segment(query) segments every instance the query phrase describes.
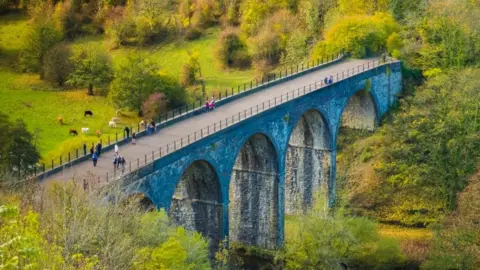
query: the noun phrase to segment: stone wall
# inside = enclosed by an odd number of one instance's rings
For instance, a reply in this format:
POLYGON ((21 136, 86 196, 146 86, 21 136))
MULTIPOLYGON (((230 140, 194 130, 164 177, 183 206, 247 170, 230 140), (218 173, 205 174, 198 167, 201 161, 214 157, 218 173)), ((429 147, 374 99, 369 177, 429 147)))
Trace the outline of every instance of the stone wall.
POLYGON ((288 146, 285 169, 286 173, 285 180, 285 213, 288 215, 299 214, 309 209, 312 204, 313 196, 323 186, 326 192, 330 171, 330 140, 329 129, 320 113, 314 110, 311 110, 302 115, 291 135, 288 146))
POLYGON ((342 120, 342 127, 346 127, 354 129, 365 129, 369 131, 373 131, 377 124, 376 114, 376 110, 374 102, 370 94, 365 90, 358 92, 350 98, 348 103, 343 113, 342 120))
POLYGON ((231 177, 229 195, 230 200, 229 209, 230 240, 265 248, 274 248, 276 245, 276 235, 278 199, 278 177, 277 155, 271 142, 264 135, 256 134, 251 137, 242 148, 235 162, 231 177))
POLYGON ((195 162, 186 170, 176 188, 171 204, 169 212, 170 216, 176 223, 185 227, 186 229, 200 232, 205 236, 217 243, 221 240, 222 209, 219 180, 213 167, 203 160, 195 162))

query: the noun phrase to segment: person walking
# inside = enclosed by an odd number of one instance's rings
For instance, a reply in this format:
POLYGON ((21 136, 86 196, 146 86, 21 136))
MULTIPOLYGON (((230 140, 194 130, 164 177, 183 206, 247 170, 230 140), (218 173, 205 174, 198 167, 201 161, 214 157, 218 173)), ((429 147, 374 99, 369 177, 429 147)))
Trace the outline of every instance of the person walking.
POLYGON ((130 135, 130 129, 126 126, 124 129, 125 135, 126 133, 126 138, 128 139, 130 135))
POLYGON ((118 166, 118 157, 115 155, 114 154, 113 163, 114 171, 118 166))
POLYGON ((83 145, 84 156, 86 156, 87 151, 87 147, 85 143, 83 145))
POLYGON ((329 83, 328 77, 329 76, 325 77, 324 82, 325 85, 328 85, 329 83))
POLYGON ((99 141, 97 145, 96 146, 96 152, 98 157, 102 156, 101 155, 102 145, 100 141, 99 141))
POLYGON ((156 124, 152 119, 151 123, 152 129, 152 133, 151 131, 152 134, 156 132, 156 124))
POLYGON ((98 157, 96 153, 93 153, 92 155, 92 159, 94 167, 96 167, 98 159, 98 157))
POLYGON ((119 153, 119 149, 118 144, 115 144, 114 149, 115 154, 117 157, 119 153))
POLYGON ((92 156, 94 153, 94 147, 92 143, 92 147, 90 149, 90 155, 92 156))
POLYGON ((331 75, 328 81, 328 84, 332 84, 333 82, 333 76, 331 75))
POLYGON ((135 146, 136 142, 136 132, 133 132, 132 135, 132 144, 134 144, 135 146))

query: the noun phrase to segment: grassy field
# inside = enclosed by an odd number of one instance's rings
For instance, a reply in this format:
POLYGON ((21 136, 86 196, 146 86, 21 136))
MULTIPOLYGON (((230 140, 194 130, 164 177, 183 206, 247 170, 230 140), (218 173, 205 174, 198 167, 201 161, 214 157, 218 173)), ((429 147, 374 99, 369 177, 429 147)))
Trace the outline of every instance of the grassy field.
MULTIPOLYGON (((99 96, 87 96, 85 89, 62 90, 40 80, 38 75, 17 72, 15 63, 30 25, 27 16, 20 14, 8 14, 0 16, 0 111, 9 115, 11 119, 22 119, 35 137, 35 142, 41 154, 43 161, 49 164, 52 158, 58 161, 61 154, 64 161, 68 152, 72 152, 81 147, 85 141, 87 145, 98 140, 95 134, 95 130, 100 130, 103 135, 103 140, 107 141, 109 135, 113 141, 116 132, 122 134, 123 125, 136 125, 139 120, 133 113, 121 118, 121 124, 116 129, 107 127, 109 120, 115 116, 115 109, 107 98, 99 96), (90 135, 79 134, 76 138, 68 134, 70 128, 76 129, 80 133, 82 127, 90 128, 90 135), (93 118, 83 116, 84 110, 92 110, 95 114, 93 118), (57 121, 58 116, 63 118, 64 125, 60 126, 57 121)), ((130 47, 109 51, 114 61, 114 65, 118 65, 133 51, 137 51, 143 54, 151 60, 157 62, 164 73, 179 78, 182 66, 187 60, 189 52, 198 52, 200 56, 200 62, 203 75, 205 79, 208 93, 215 92, 219 89, 228 89, 252 79, 254 75, 252 70, 238 71, 224 71, 215 60, 215 44, 220 29, 210 29, 205 31, 200 39, 189 42, 178 42, 167 44, 162 44, 142 49, 130 47)), ((93 36, 76 40, 71 46, 75 48, 85 44, 91 44, 106 48, 107 43, 102 36, 93 36)))

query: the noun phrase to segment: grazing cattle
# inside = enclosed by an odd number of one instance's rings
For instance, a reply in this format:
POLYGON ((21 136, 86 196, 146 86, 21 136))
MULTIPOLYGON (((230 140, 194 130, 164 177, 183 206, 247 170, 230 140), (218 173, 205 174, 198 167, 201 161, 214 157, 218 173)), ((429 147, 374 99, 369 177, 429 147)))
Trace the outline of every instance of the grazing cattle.
POLYGON ((87 134, 90 132, 89 128, 81 128, 82 133, 87 134))
POLYGON ((113 122, 118 123, 120 122, 120 118, 116 117, 114 117, 110 120, 113 122))
POLYGON ((69 129, 69 135, 74 134, 72 135, 77 136, 78 134, 78 132, 74 129, 69 129))
POLYGON ((109 127, 117 128, 115 127, 117 127, 115 122, 113 121, 109 121, 109 127))
POLYGON ((145 122, 143 119, 139 124, 140 126, 145 127, 145 122))
POLYGON ((84 117, 88 115, 92 116, 93 118, 93 112, 89 110, 86 110, 84 113, 84 117))
POLYGON ((116 116, 123 116, 122 111, 123 110, 120 109, 116 110, 116 116))
POLYGON ((62 117, 57 117, 57 120, 60 125, 63 125, 63 121, 62 117))

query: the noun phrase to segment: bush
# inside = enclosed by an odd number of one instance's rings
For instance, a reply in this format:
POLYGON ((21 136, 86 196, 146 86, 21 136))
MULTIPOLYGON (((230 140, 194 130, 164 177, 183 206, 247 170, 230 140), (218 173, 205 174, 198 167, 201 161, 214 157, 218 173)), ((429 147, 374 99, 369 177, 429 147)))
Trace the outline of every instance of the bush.
POLYGON ((245 68, 249 66, 251 61, 248 53, 246 44, 242 40, 239 35, 238 29, 228 28, 221 33, 217 42, 217 55, 221 63, 224 67, 237 68, 245 68))
POLYGON ((190 27, 185 30, 185 37, 186 39, 192 41, 190 40, 195 40, 201 37, 202 33, 203 32, 199 29, 195 27, 190 27))
POLYGON ((318 42, 314 48, 310 59, 320 59, 343 51, 349 53, 354 57, 365 57, 377 53, 385 48, 388 37, 396 30, 397 26, 393 18, 390 14, 382 13, 378 13, 373 16, 359 15, 342 17, 325 31, 325 40, 318 42))
POLYGON ((167 102, 166 97, 164 93, 155 93, 151 95, 150 95, 147 100, 146 99, 142 106, 143 116, 144 116, 148 119, 157 119, 157 117, 166 112, 167 112, 167 102))
POLYGON ((286 269, 343 269, 341 263, 353 269, 393 269, 404 264, 405 258, 400 249, 399 243, 392 239, 382 239, 378 233, 377 224, 365 218, 348 217, 340 211, 331 216, 325 213, 325 200, 317 198, 314 208, 306 215, 293 218, 287 228, 294 230, 286 233, 292 236, 287 239, 284 249, 278 253, 278 258, 285 262, 286 269))
POLYGON ((294 16, 287 10, 279 10, 266 19, 263 25, 256 35, 249 39, 249 49, 255 66, 266 65, 275 66, 280 60, 283 53, 284 55, 288 37, 294 32, 299 30, 299 26, 294 16))
POLYGON ((70 59, 72 53, 70 49, 67 45, 63 44, 58 44, 46 52, 43 63, 43 68, 42 66, 44 77, 45 79, 51 82, 56 83, 60 86, 64 85, 73 70, 73 64, 70 59))

